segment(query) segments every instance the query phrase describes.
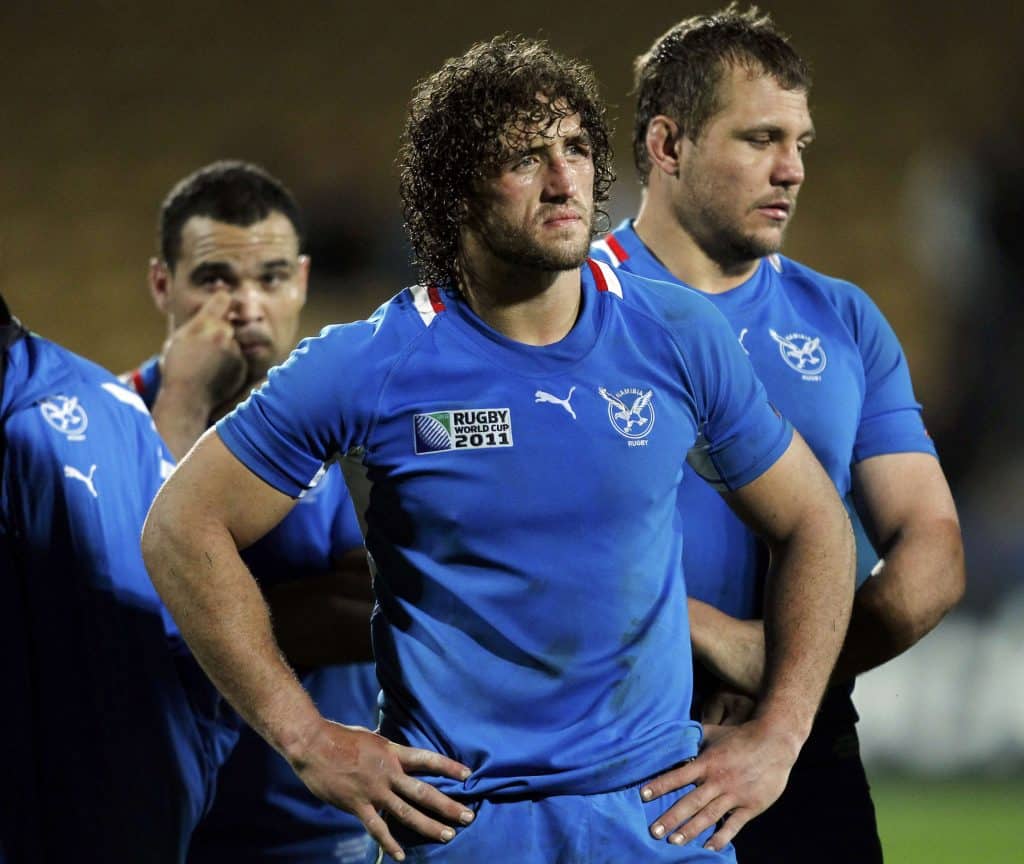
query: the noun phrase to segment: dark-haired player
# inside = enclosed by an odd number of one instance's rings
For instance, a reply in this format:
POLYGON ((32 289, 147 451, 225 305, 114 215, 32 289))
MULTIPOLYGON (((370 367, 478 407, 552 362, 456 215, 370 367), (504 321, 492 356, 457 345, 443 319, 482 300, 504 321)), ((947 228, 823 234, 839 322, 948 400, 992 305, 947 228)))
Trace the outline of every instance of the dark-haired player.
POLYGON ((853 589, 851 530, 834 489, 799 437, 771 407, 724 319, 704 299, 587 261, 593 218, 611 180, 607 125, 590 70, 533 41, 503 36, 474 46, 419 84, 414 94, 401 158, 404 210, 425 283, 399 293, 368 320, 335 328, 303 344, 260 391, 203 438, 163 490, 149 517, 143 545, 152 575, 217 684, 317 794, 356 813, 389 856, 419 861, 667 862, 732 860, 731 834, 778 795, 811 722, 842 637, 853 589), (375 565, 374 649, 382 688, 381 736, 326 722, 279 657, 262 600, 236 552, 287 512, 327 461, 358 452, 372 484, 366 541, 375 565), (771 633, 766 691, 756 718, 699 749, 701 727, 688 719, 691 665, 675 498, 690 447, 692 461, 709 481, 721 484, 782 560, 769 613, 771 633), (674 766, 674 792, 656 801, 646 781, 674 766), (687 816, 695 844, 667 841, 687 816))
MULTIPOLYGON (((804 436, 844 497, 853 492, 868 530, 885 563, 857 593, 849 632, 826 698, 781 799, 739 835, 736 846, 741 862, 881 862, 874 810, 860 757, 849 680, 910 647, 934 626, 961 595, 964 583, 962 549, 956 511, 912 391, 906 359, 892 330, 872 301, 854 285, 824 276, 778 254, 804 179, 804 152, 815 134, 806 103, 811 80, 805 63, 764 14, 730 7, 720 13, 683 20, 661 37, 636 62, 635 160, 646 192, 637 219, 622 224, 594 248, 619 270, 702 290, 725 315, 773 401, 804 436)), ((765 636, 761 625, 765 562, 758 540, 707 487, 690 476, 682 485, 683 551, 695 655, 719 678, 718 686, 759 693, 765 636)), ((705 719, 719 720, 736 698, 707 687, 703 693, 705 719)), ((875 564, 868 546, 859 574, 875 564)))
MULTIPOLYGON (((156 425, 177 456, 183 455, 208 426, 242 400, 293 347, 306 294, 309 259, 300 254, 302 221, 291 193, 264 169, 244 162, 224 161, 205 166, 177 183, 160 208, 160 257, 150 262, 150 290, 168 325, 168 338, 162 352, 125 377, 151 407, 156 425)), ((272 604, 278 638, 322 712, 337 721, 375 726, 377 685, 370 659, 369 635, 370 591, 362 536, 340 469, 334 465, 280 525, 244 552, 245 560, 272 604)), ((190 864, 217 861, 358 862, 365 857, 368 838, 359 821, 348 813, 326 806, 303 786, 286 762, 247 727, 219 775, 213 808, 197 829, 189 853, 190 864)))

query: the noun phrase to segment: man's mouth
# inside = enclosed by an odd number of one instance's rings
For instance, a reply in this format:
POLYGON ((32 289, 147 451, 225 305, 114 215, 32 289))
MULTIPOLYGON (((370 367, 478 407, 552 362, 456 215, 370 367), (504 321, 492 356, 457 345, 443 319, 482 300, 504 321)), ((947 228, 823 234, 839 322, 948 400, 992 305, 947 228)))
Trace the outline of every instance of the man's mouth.
POLYGON ((251 355, 264 353, 269 350, 271 345, 270 340, 263 337, 247 336, 235 336, 243 355, 251 355))
POLYGON ((583 217, 576 211, 568 208, 555 211, 546 215, 543 220, 543 225, 557 228, 564 227, 581 222, 583 217))
POLYGON ((755 209, 762 214, 775 221, 784 221, 788 219, 793 209, 793 203, 787 199, 777 199, 772 201, 762 203, 757 205, 755 209))

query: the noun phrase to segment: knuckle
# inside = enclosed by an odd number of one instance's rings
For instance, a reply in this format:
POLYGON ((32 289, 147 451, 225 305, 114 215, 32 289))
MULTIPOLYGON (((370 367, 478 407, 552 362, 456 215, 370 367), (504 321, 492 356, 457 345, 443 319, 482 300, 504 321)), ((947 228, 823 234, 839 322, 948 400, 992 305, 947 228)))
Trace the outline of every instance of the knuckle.
POLYGON ((385 821, 376 811, 372 811, 372 815, 368 814, 362 817, 363 824, 369 832, 375 836, 386 829, 386 825, 385 821))

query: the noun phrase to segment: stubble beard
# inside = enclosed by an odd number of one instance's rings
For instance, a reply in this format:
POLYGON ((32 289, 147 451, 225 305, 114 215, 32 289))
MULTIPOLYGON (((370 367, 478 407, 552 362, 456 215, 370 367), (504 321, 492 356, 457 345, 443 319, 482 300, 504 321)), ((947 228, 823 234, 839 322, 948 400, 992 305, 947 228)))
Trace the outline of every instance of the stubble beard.
POLYGON ((588 256, 591 237, 589 218, 584 214, 583 223, 587 229, 579 239, 574 237, 545 244, 541 242, 526 229, 491 219, 481 226, 480 237, 494 256, 508 264, 544 272, 557 272, 576 269, 582 266, 588 256))
POLYGON ((685 205, 675 205, 676 219, 695 241, 707 257, 718 264, 724 272, 742 268, 763 257, 780 252, 783 245, 786 229, 795 211, 795 200, 791 204, 790 214, 784 225, 776 231, 761 236, 743 228, 741 222, 742 216, 735 216, 718 202, 728 199, 728 193, 717 190, 712 186, 691 181, 685 205))

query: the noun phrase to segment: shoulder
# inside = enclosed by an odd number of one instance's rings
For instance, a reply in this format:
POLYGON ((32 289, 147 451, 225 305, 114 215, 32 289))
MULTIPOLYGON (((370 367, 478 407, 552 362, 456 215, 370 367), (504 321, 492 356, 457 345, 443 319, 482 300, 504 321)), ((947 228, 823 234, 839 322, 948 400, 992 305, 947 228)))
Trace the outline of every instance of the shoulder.
POLYGON ((607 285, 607 293, 616 299, 615 307, 631 327, 642 326, 662 333, 685 352, 688 346, 703 342, 709 336, 716 338, 715 334, 731 335, 731 331, 721 312, 703 294, 686 286, 645 278, 620 269, 613 268, 602 262, 594 261, 591 268, 600 287, 602 278, 607 285))
POLYGON ((316 362, 350 362, 358 359, 361 369, 388 366, 400 354, 427 331, 436 313, 426 320, 417 308, 416 287, 404 290, 387 301, 366 319, 348 323, 331 325, 323 329, 318 336, 303 340, 285 364, 316 362))
POLYGON ((698 292, 682 284, 664 282, 640 276, 595 260, 592 271, 596 268, 595 279, 600 286, 602 280, 607 286, 607 292, 620 300, 624 309, 649 317, 666 325, 682 320, 720 317, 714 305, 698 292))
POLYGON ((887 356, 902 350, 897 335, 881 310, 868 294, 854 283, 822 274, 806 266, 778 255, 782 268, 780 274, 787 294, 791 297, 800 292, 810 294, 827 302, 864 356, 887 356))
POLYGON ((69 448, 84 456, 117 453, 124 465, 154 464, 162 473, 168 458, 147 410, 140 397, 104 368, 42 337, 31 335, 14 346, 4 393, 5 408, 3 414, 5 436, 12 446, 22 448, 24 453, 60 453, 69 448))
POLYGON ((789 292, 799 291, 823 297, 840 312, 851 312, 866 308, 875 309, 875 304, 863 289, 850 281, 826 275, 806 265, 781 255, 774 255, 765 260, 777 272, 779 280, 789 292))
POLYGON ((5 412, 20 410, 30 407, 51 396, 94 392, 98 387, 126 394, 128 402, 142 404, 112 373, 95 363, 49 340, 34 334, 29 334, 10 349, 4 392, 5 412))
POLYGON ((96 412, 120 418, 129 418, 137 424, 148 428, 152 425, 148 410, 142 399, 109 370, 51 341, 32 334, 17 345, 11 359, 11 367, 14 377, 7 380, 5 390, 5 402, 10 397, 10 410, 23 410, 45 403, 61 403, 70 406, 87 404, 96 412))

